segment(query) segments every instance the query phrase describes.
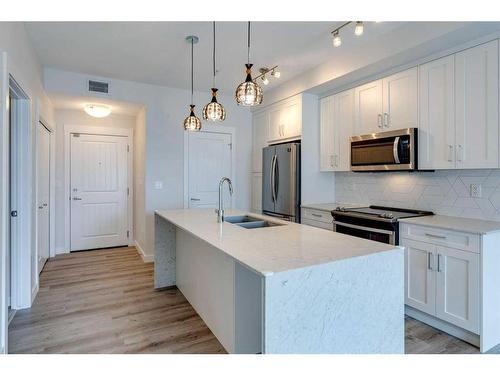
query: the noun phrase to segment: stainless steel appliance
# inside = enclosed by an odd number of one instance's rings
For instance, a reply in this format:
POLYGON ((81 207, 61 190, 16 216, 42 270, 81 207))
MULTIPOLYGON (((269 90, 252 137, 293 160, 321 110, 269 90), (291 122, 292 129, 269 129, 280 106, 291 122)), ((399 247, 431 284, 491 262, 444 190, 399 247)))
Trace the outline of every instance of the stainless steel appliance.
POLYGON ((377 206, 372 205, 368 207, 354 208, 337 207, 336 209, 331 211, 333 217, 334 231, 354 236, 394 245, 399 245, 399 219, 429 215, 433 215, 433 212, 427 211, 377 206))
POLYGON ((281 218, 289 221, 300 222, 300 143, 284 143, 263 148, 262 208, 264 214, 281 218))
POLYGON ((418 128, 407 128, 398 130, 350 137, 351 153, 351 171, 388 171, 395 170, 399 171, 406 170, 418 170, 418 157, 417 153, 418 145, 418 128))

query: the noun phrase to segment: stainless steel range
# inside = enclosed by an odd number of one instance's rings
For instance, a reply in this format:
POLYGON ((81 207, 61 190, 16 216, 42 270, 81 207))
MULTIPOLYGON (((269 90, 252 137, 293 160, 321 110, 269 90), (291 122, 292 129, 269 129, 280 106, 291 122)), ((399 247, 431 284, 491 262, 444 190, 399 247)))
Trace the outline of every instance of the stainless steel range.
POLYGON ((358 237, 395 245, 399 245, 399 219, 430 215, 434 212, 418 210, 377 206, 372 205, 368 207, 354 208, 337 207, 336 209, 331 211, 333 217, 334 231, 358 237))

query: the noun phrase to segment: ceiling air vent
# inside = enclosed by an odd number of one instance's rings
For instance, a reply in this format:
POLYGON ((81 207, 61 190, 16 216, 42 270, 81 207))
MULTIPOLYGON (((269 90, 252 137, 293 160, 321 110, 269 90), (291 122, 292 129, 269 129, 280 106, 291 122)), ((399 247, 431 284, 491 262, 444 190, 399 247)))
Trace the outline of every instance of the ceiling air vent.
POLYGON ((88 88, 89 92, 94 92, 106 94, 109 94, 109 83, 105 82, 97 81, 93 80, 89 80, 88 83, 88 88))

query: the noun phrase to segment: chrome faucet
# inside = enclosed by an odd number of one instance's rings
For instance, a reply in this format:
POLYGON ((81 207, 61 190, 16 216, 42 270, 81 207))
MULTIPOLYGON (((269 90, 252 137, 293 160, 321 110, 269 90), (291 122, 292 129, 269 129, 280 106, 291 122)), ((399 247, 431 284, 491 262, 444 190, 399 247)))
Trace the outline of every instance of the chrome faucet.
POLYGON ((226 180, 228 182, 229 190, 229 191, 232 196, 233 192, 232 183, 230 179, 228 177, 224 177, 220 180, 219 187, 219 198, 218 207, 219 208, 214 211, 217 213, 217 222, 222 223, 224 220, 223 198, 223 194, 222 191, 224 183, 226 180))

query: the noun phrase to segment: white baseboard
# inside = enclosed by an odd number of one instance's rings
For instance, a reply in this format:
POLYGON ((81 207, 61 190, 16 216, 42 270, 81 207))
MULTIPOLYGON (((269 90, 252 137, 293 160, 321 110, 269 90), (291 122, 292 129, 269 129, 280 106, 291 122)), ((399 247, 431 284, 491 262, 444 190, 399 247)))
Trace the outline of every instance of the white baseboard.
POLYGON ((31 303, 32 305, 34 301, 39 290, 39 283, 38 283, 32 288, 31 303))
POLYGON ((424 323, 440 330, 458 338, 471 344, 479 348, 480 346, 480 336, 476 334, 444 321, 436 317, 432 316, 428 314, 415 309, 409 306, 405 305, 405 313, 409 316, 424 323))
POLYGON ((154 255, 147 255, 138 243, 139 242, 135 241, 135 246, 139 253, 144 263, 154 262, 154 255))
POLYGON ((65 248, 61 246, 62 247, 56 247, 55 249, 55 253, 56 255, 69 253, 70 252, 65 249, 65 248))

